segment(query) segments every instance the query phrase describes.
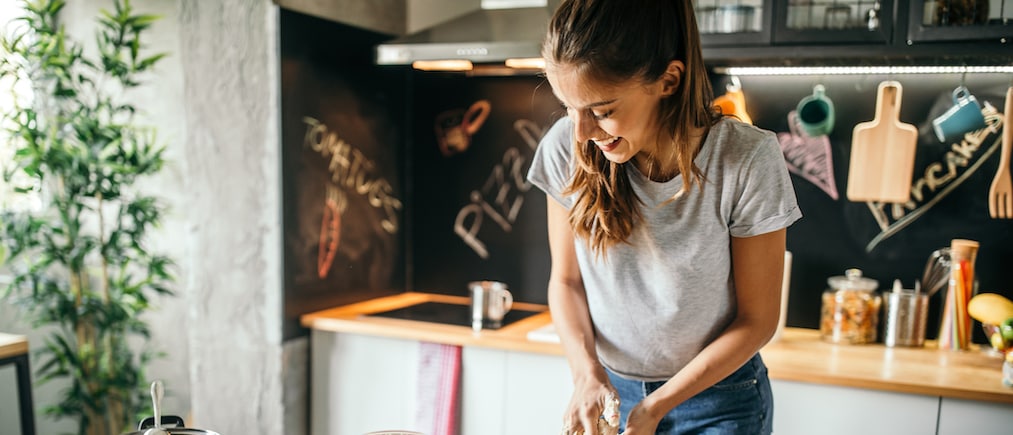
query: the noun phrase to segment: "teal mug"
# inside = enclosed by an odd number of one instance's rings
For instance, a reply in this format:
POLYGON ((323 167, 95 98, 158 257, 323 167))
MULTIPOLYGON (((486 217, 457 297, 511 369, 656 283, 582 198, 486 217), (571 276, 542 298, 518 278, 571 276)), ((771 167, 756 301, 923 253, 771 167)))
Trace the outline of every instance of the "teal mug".
POLYGON ((813 93, 800 101, 797 106, 796 111, 799 124, 805 133, 811 137, 816 137, 828 135, 833 131, 835 119, 835 110, 832 100, 826 96, 824 85, 818 84, 813 89, 813 93))
POLYGON ((981 105, 965 86, 959 86, 952 92, 953 104, 946 112, 936 118, 932 122, 933 129, 940 142, 958 141, 966 133, 986 127, 981 105))

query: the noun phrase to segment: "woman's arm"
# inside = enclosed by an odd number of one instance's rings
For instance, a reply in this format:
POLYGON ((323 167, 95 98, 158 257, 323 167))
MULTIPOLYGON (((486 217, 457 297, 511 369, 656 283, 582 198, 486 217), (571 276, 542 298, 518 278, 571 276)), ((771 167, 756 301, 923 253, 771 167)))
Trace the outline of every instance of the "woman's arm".
MULTIPOLYGON (((733 280, 736 288, 737 310, 734 320, 713 342, 708 345, 678 373, 657 390, 645 398, 641 405, 630 412, 629 425, 642 418, 655 424, 674 407, 731 374, 745 363, 769 341, 775 331, 779 315, 782 272, 784 265, 785 237, 786 229, 746 238, 732 238, 731 249, 733 280)), ((628 432, 632 427, 627 425, 628 432)))
POLYGON ((565 424, 572 425, 571 429, 587 428, 586 433, 596 433, 596 427, 606 395, 611 391, 607 375, 598 360, 595 348, 593 327, 590 318, 585 291, 576 256, 574 235, 568 220, 568 211, 552 198, 548 196, 548 231, 551 260, 551 269, 548 287, 548 300, 553 321, 570 367, 574 385, 574 393, 564 419, 565 424))

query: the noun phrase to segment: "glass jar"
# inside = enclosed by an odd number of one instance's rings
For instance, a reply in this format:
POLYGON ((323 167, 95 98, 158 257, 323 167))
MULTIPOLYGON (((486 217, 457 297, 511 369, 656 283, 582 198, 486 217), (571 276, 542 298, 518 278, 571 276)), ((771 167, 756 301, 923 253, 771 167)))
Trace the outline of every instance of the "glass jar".
POLYGON ((882 299, 875 291, 879 285, 877 281, 863 277, 860 269, 847 269, 844 276, 835 276, 828 279, 829 288, 823 292, 822 299, 820 333, 823 340, 834 343, 857 344, 871 343, 876 341, 879 315, 882 299))

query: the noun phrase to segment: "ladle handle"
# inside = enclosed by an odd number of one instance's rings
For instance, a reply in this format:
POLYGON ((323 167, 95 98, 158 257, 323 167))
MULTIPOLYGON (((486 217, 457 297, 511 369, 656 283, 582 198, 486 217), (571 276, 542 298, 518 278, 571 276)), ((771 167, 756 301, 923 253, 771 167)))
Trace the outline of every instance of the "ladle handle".
POLYGON ((154 429, 161 429, 161 403, 164 393, 164 387, 161 380, 157 380, 152 382, 150 390, 152 399, 154 418, 154 429))

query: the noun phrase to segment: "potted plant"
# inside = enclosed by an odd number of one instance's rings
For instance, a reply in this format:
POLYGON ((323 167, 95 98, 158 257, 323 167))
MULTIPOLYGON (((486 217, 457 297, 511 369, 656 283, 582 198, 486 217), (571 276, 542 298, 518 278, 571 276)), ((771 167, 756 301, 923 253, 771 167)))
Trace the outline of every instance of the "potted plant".
POLYGON ((8 25, 0 46, 0 83, 30 83, 31 100, 15 95, 15 110, 0 114, 5 139, 15 151, 13 159, 0 162, 11 195, 35 197, 37 206, 0 209, 0 240, 5 254, 1 260, 13 278, 0 294, 20 306, 32 324, 48 333, 36 370, 37 383, 65 378, 70 383, 56 404, 44 407, 46 416, 77 419, 80 434, 108 435, 126 432, 148 408, 145 366, 157 353, 145 342, 150 330, 142 318, 156 294, 170 294, 172 261, 149 250, 145 240, 162 218, 163 209, 158 199, 138 191, 135 182, 162 169, 164 147, 157 144, 153 129, 139 124, 134 115, 138 108, 126 101, 130 90, 142 85, 142 76, 165 55, 142 56, 142 35, 158 17, 134 13, 128 0, 114 0, 112 11, 103 10, 97 20, 95 55, 89 54, 66 34, 58 19, 64 0, 21 0, 26 14, 8 25))

